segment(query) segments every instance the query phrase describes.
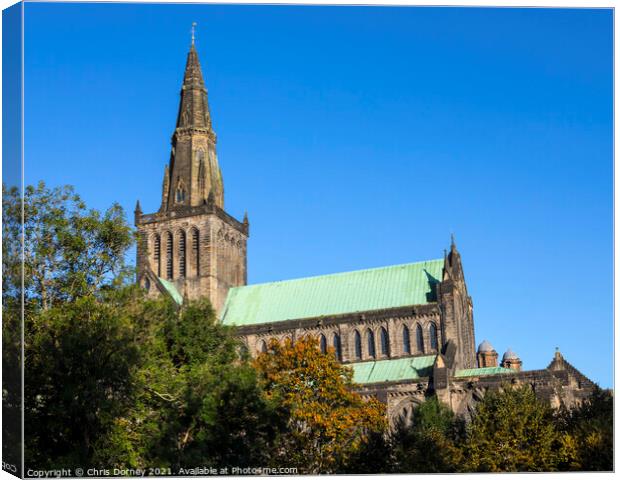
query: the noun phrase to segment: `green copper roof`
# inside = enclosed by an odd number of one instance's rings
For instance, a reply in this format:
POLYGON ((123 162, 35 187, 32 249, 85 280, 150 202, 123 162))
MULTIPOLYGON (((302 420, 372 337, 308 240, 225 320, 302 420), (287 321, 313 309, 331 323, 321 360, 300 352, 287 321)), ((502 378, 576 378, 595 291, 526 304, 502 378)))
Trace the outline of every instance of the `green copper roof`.
POLYGON ((176 287, 173 283, 162 278, 158 277, 159 280, 166 290, 177 304, 182 305, 183 301, 182 295, 178 291, 176 287))
POLYGON ((436 355, 429 355, 420 357, 412 357, 355 363, 346 365, 353 368, 353 382, 360 384, 367 384, 392 381, 413 380, 430 375, 436 355))
POLYGON ((222 315, 222 323, 229 325, 251 325, 281 321, 350 313, 424 304, 436 301, 435 286, 441 279, 444 260, 440 259, 414 263, 283 281, 245 286, 233 288, 229 291, 222 315))
POLYGON ((455 377, 462 377, 479 376, 500 374, 515 373, 514 370, 502 367, 482 367, 484 368, 465 369, 456 371, 455 377))

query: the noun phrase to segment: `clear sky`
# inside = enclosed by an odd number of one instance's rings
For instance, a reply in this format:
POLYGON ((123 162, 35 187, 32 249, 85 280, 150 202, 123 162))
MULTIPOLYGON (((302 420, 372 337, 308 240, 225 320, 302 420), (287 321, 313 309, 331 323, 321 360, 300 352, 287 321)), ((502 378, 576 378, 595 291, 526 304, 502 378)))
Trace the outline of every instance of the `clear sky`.
POLYGON ((247 208, 251 225, 248 253, 249 283, 253 283, 440 258, 454 231, 473 300, 477 343, 487 338, 501 355, 509 346, 521 356, 525 369, 546 368, 557 345, 569 362, 606 388, 613 384, 612 238, 613 145, 612 114, 612 10, 166 5, 26 4, 25 127, 26 183, 73 184, 91 207, 102 209, 118 200, 131 217, 137 198, 147 214, 159 208, 163 169, 168 159, 192 21, 198 22, 197 46, 205 75, 225 185, 227 211, 240 219, 247 208))

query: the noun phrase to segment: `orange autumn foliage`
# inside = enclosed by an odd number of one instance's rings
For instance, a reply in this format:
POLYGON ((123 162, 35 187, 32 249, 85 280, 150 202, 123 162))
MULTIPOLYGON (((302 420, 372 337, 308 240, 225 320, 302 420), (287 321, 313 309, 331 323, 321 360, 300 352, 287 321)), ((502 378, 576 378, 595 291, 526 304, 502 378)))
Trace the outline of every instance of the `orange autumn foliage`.
POLYGON ((352 370, 338 363, 331 348, 326 354, 320 353, 316 339, 306 337, 294 343, 287 339, 283 345, 273 341, 266 352, 260 354, 255 361, 255 366, 260 373, 265 391, 272 400, 280 402, 289 417, 287 431, 282 434, 277 446, 274 460, 295 466, 307 473, 334 473, 346 467, 348 461, 363 448, 370 435, 385 432, 386 426, 385 406, 374 398, 366 400, 353 391, 352 370))

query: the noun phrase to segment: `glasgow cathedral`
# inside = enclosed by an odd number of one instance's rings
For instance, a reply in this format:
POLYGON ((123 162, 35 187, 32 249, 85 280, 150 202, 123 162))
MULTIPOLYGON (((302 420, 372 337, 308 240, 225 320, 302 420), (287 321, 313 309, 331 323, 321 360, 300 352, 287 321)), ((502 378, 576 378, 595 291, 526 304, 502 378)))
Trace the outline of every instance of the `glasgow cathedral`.
POLYGON ((359 393, 365 397, 373 396, 386 403, 390 420, 408 416, 427 394, 434 393, 455 412, 468 416, 476 402, 490 389, 497 389, 506 384, 529 384, 540 398, 548 399, 553 406, 578 404, 591 393, 594 384, 574 367, 557 350, 546 369, 525 371, 517 354, 508 349, 501 358, 486 339, 476 347, 473 314, 473 301, 468 292, 460 253, 453 239, 448 251, 440 258, 399 265, 259 284, 247 285, 247 246, 250 230, 247 214, 241 221, 226 213, 224 205, 224 186, 216 151, 217 139, 210 114, 207 91, 193 39, 186 63, 169 163, 164 168, 160 209, 147 215, 136 205, 135 222, 140 238, 137 252, 138 282, 152 295, 168 295, 180 304, 189 299, 208 297, 223 325, 234 325, 252 356, 264 351, 271 340, 295 340, 307 335, 317 338, 322 351, 331 353, 351 368, 359 393))

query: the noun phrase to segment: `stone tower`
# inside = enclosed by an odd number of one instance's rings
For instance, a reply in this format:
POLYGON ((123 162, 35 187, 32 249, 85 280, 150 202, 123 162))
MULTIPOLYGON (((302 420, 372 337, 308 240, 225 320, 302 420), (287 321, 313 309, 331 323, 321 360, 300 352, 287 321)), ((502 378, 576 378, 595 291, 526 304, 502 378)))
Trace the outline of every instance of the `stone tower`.
POLYGON ((164 289, 175 295, 192 299, 207 297, 219 314, 230 288, 247 284, 246 246, 249 233, 247 214, 242 222, 224 212, 224 188, 216 151, 217 136, 213 130, 206 88, 193 38, 187 58, 175 130, 172 136, 170 159, 164 170, 161 205, 157 213, 143 214, 138 201, 135 212, 135 222, 138 232, 137 262, 139 283, 153 296, 164 289))
POLYGON ((488 341, 484 340, 478 347, 477 360, 478 366, 479 368, 492 367, 498 367, 498 355, 496 351, 488 341))
POLYGON ((473 317, 473 305, 472 300, 467 291, 460 254, 457 249, 453 237, 450 250, 446 255, 444 262, 443 277, 438 287, 438 299, 441 312, 441 319, 442 337, 445 343, 451 340, 457 348, 455 362, 455 368, 466 369, 475 368, 477 362, 475 344, 473 317))

